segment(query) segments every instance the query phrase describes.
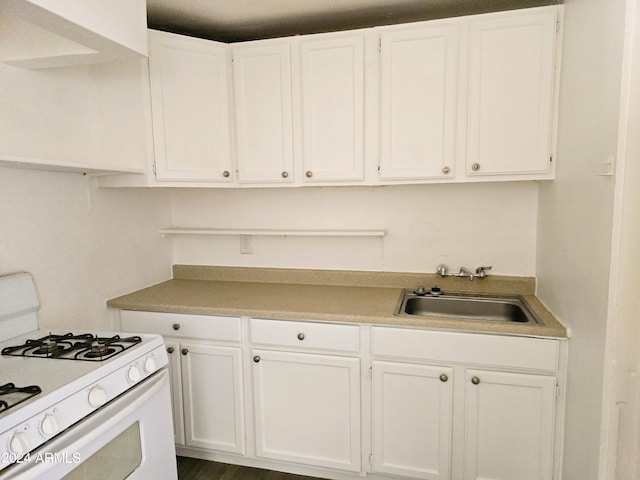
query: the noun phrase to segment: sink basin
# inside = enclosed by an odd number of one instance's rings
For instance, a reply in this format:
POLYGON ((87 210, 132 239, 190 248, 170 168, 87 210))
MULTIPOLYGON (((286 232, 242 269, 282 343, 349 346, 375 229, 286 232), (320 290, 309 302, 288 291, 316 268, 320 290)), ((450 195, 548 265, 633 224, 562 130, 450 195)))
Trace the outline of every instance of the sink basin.
POLYGON ((417 294, 409 290, 404 290, 395 315, 409 316, 440 317, 450 319, 456 319, 531 324, 543 325, 542 321, 534 314, 523 299, 519 296, 501 296, 462 294, 417 294))

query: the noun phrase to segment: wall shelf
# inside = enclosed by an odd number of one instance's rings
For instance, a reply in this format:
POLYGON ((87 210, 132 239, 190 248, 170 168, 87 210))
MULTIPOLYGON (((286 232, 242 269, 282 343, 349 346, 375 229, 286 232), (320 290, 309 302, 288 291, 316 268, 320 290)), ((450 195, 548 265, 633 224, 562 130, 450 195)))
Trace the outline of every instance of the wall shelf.
POLYGON ((144 169, 119 169, 103 168, 99 166, 76 163, 20 156, 4 155, 0 154, 0 167, 31 169, 72 173, 76 173, 94 175, 107 175, 127 173, 136 173, 140 174, 144 173, 144 169))
POLYGON ((276 229, 225 228, 197 228, 175 227, 167 227, 169 228, 160 229, 159 233, 164 236, 189 235, 245 235, 268 236, 292 236, 333 237, 383 237, 387 234, 387 230, 377 229, 276 229))

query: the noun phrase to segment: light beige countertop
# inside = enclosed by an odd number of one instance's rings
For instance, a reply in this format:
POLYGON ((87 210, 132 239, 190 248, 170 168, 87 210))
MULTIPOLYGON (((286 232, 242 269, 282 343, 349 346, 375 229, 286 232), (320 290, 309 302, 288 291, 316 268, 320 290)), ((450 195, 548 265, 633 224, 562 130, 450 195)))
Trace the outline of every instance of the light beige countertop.
POLYGON ((173 279, 108 301, 107 306, 119 309, 191 314, 245 316, 274 319, 323 321, 347 323, 362 323, 503 334, 567 338, 566 329, 544 306, 534 295, 535 279, 525 277, 489 276, 483 279, 440 278, 434 274, 277 269, 193 266, 175 265, 173 269, 173 279), (445 291, 522 295, 531 308, 545 324, 537 325, 472 320, 403 316, 394 316, 403 288, 413 289, 421 284, 428 288, 437 285, 445 291))

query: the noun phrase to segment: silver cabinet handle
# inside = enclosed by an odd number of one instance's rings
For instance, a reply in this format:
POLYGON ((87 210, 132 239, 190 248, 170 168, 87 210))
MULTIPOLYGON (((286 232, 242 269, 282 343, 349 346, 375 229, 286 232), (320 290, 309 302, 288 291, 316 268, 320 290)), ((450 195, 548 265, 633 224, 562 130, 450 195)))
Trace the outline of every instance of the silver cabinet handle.
POLYGON ((445 175, 450 173, 450 167, 446 166, 442 168, 442 173, 445 174, 445 175))
POLYGON ((181 351, 182 355, 187 355, 189 352, 187 348, 183 348, 181 351))
POLYGON ((441 382, 447 382, 448 380, 448 376, 445 374, 441 374, 439 378, 441 382))
POLYGON ((471 380, 472 384, 477 385, 480 383, 480 379, 476 376, 473 376, 471 380))
POLYGON ((173 354, 175 350, 174 347, 167 347, 167 349, 166 349, 169 354, 173 354))
POLYGON ((253 357, 253 360, 255 363, 259 363, 261 359, 259 355, 257 355, 253 357))
POLYGON ((478 163, 473 163, 471 167, 473 171, 479 171, 480 169, 480 164, 478 163))
POLYGON ((289 175, 287 171, 283 171, 281 175, 283 179, 284 177, 285 179, 288 178, 289 175))
POLYGON ((303 333, 299 333, 297 336, 298 340, 302 341, 303 340, 305 339, 305 334, 303 333))
POLYGON ((313 174, 313 172, 311 171, 307 171, 305 174, 306 177, 308 178, 312 178, 313 174))
POLYGON ((222 175, 224 175, 222 176, 226 178, 230 177, 230 172, 227 170, 225 170, 222 175))
POLYGON ((179 330, 181 326, 179 325, 181 324, 175 323, 172 326, 173 330, 179 330))

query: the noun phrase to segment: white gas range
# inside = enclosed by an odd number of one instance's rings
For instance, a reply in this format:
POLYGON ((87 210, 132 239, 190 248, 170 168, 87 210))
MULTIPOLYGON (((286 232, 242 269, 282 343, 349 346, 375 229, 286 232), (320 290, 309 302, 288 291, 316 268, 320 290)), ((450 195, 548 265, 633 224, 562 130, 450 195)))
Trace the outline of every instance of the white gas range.
POLYGON ((37 312, 39 304, 31 276, 25 273, 0 277, 0 364, 0 479, 48 478, 177 479, 167 366, 168 361, 162 338, 157 335, 138 335, 97 332, 43 331, 37 329, 37 312))

